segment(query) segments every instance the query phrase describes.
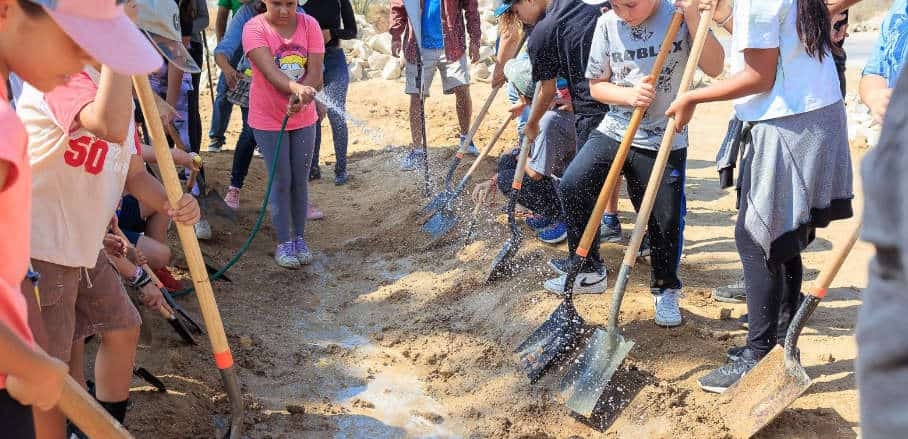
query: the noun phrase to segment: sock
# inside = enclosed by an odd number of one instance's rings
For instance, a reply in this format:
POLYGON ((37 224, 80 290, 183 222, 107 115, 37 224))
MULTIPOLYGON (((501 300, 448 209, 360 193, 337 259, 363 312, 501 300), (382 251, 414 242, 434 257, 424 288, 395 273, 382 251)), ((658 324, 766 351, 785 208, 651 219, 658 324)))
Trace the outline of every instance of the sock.
POLYGON ((125 419, 126 414, 129 401, 128 399, 122 401, 116 402, 110 402, 98 401, 101 406, 113 417, 120 423, 123 424, 125 419))
POLYGON ((616 225, 620 223, 617 214, 609 214, 607 213, 603 215, 602 223, 607 225, 612 226, 616 225))

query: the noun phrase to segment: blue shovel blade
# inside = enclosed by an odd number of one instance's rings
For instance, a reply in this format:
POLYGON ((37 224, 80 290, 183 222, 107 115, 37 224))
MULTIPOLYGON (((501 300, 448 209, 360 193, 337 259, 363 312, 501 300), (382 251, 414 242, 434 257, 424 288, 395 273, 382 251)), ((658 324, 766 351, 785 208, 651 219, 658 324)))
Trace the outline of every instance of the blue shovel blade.
POLYGON ((455 226, 458 221, 457 216, 452 212, 447 209, 443 209, 436 212, 421 228, 425 232, 429 234, 434 239, 439 239, 445 235, 455 226))

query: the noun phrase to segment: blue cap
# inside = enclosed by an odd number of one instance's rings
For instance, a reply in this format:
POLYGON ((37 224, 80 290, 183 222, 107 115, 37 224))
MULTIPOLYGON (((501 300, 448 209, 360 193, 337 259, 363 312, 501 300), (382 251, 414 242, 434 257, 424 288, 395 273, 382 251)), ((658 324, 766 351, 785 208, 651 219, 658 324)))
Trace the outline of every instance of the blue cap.
POLYGON ((495 17, 499 17, 509 11, 515 0, 502 0, 501 4, 495 9, 494 14, 495 17))

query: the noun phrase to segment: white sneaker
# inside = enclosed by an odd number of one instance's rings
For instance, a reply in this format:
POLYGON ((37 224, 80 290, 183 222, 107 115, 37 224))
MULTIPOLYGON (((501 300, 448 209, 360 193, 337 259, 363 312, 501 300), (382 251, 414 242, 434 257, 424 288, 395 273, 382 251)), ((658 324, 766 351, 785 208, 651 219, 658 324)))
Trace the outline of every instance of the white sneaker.
MULTIPOLYGON (((600 294, 606 291, 607 283, 607 276, 606 269, 603 267, 599 272, 579 273, 574 282, 572 294, 600 294)), ((567 277, 567 273, 558 277, 546 280, 544 287, 548 291, 560 295, 565 293, 564 288, 567 277)))
POLYGON ((682 317, 678 303, 680 290, 674 289, 665 289, 662 294, 654 296, 655 312, 655 321, 656 325, 664 327, 674 327, 682 325, 682 317))
POLYGON ((283 268, 294 269, 300 268, 300 262, 297 258, 293 241, 289 241, 284 243, 278 244, 274 257, 277 264, 283 268))
POLYGON ((194 225, 195 232, 198 239, 202 240, 206 240, 211 239, 212 233, 210 224, 208 223, 206 219, 202 219, 194 225))

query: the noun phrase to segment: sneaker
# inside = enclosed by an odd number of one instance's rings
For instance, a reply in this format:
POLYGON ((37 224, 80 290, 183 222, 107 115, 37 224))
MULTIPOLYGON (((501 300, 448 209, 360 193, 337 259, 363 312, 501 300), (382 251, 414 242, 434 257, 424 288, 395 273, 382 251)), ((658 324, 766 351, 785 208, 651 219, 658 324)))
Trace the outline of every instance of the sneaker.
MULTIPOLYGON (((473 141, 471 141, 471 143, 467 146, 466 151, 467 154, 475 156, 478 156, 480 152, 479 151, 477 147, 475 145, 473 141)), ((464 135, 460 135, 460 142, 462 143, 466 136, 464 135)))
POLYGON ((419 169, 422 165, 426 158, 424 151, 420 150, 411 150, 404 158, 401 163, 401 171, 411 171, 419 169))
POLYGON ((335 173, 334 185, 338 186, 344 185, 346 184, 348 180, 348 176, 346 172, 343 172, 339 173, 335 173))
POLYGON ((237 210, 239 207, 239 201, 240 189, 234 186, 230 186, 227 191, 224 198, 225 204, 233 210, 237 210))
POLYGON ((745 329, 749 329, 748 316, 747 314, 742 314, 737 320, 740 325, 745 329))
POLYGON ((553 220, 549 218, 542 215, 533 215, 526 217, 525 222, 532 230, 538 231, 546 228, 553 224, 553 220))
MULTIPOLYGON (((730 348, 727 352, 726 356, 729 362, 735 362, 740 360, 744 352, 744 351, 748 349, 746 346, 738 346, 730 348)), ((795 347, 794 354, 795 358, 800 362, 800 353, 799 348, 795 347)), ((784 348, 784 346, 781 342, 779 345, 784 348)))
POLYGON ((569 258, 551 258, 548 262, 548 266, 554 271, 560 275, 566 275, 568 272, 570 263, 569 258))
POLYGON ((170 292, 175 292, 183 289, 183 285, 175 279, 166 267, 163 267, 152 271, 155 272, 154 273, 161 282, 166 289, 170 292))
POLYGON ((298 235, 294 238, 293 243, 296 258, 301 265, 307 265, 311 263, 313 256, 306 243, 303 237, 298 235))
POLYGON ((537 233, 537 237, 543 242, 551 244, 556 244, 562 242, 567 239, 567 230, 566 223, 562 221, 558 221, 537 233))
POLYGON ((257 147, 255 150, 254 148, 254 157, 259 158, 263 158, 263 156, 261 152, 257 147))
MULTIPOLYGON (((572 293, 575 294, 600 294, 605 292, 607 285, 607 274, 604 267, 596 271, 591 272, 579 273, 574 283, 572 293)), ((564 288, 567 277, 567 273, 558 277, 547 280, 544 285, 545 289, 550 292, 560 295, 565 293, 564 288)))
POLYGON ((654 295, 655 315, 655 321, 656 325, 664 327, 674 327, 682 325, 682 317, 678 302, 680 291, 676 289, 664 289, 661 294, 654 295))
POLYGON ((321 174, 320 167, 316 165, 316 166, 311 167, 309 175, 309 181, 312 181, 321 179, 321 174))
POLYGON ((212 233, 210 225, 206 219, 200 219, 199 222, 194 225, 195 232, 198 239, 202 240, 206 240, 211 239, 212 233))
POLYGON ((310 202, 307 207, 307 220, 318 220, 324 218, 324 213, 312 204, 310 202))
POLYGON ((208 152, 216 153, 220 152, 224 144, 224 141, 219 139, 211 139, 211 143, 209 144, 207 148, 208 152))
POLYGON ((746 301, 744 280, 741 280, 733 284, 713 289, 713 297, 716 301, 728 303, 743 303, 746 301))
POLYGON ((295 269, 300 267, 300 262, 297 257, 295 248, 294 241, 289 241, 278 245, 275 254, 275 260, 278 265, 284 268, 295 269))
POLYGON ((758 359, 751 349, 745 348, 741 353, 737 361, 725 364, 699 379, 698 383, 701 389, 708 392, 718 393, 722 393, 739 380, 757 364, 758 359))
POLYGON ((620 222, 617 220, 617 216, 613 216, 613 220, 609 218, 609 215, 604 215, 600 228, 600 238, 603 242, 618 243, 623 241, 622 231, 620 222))

